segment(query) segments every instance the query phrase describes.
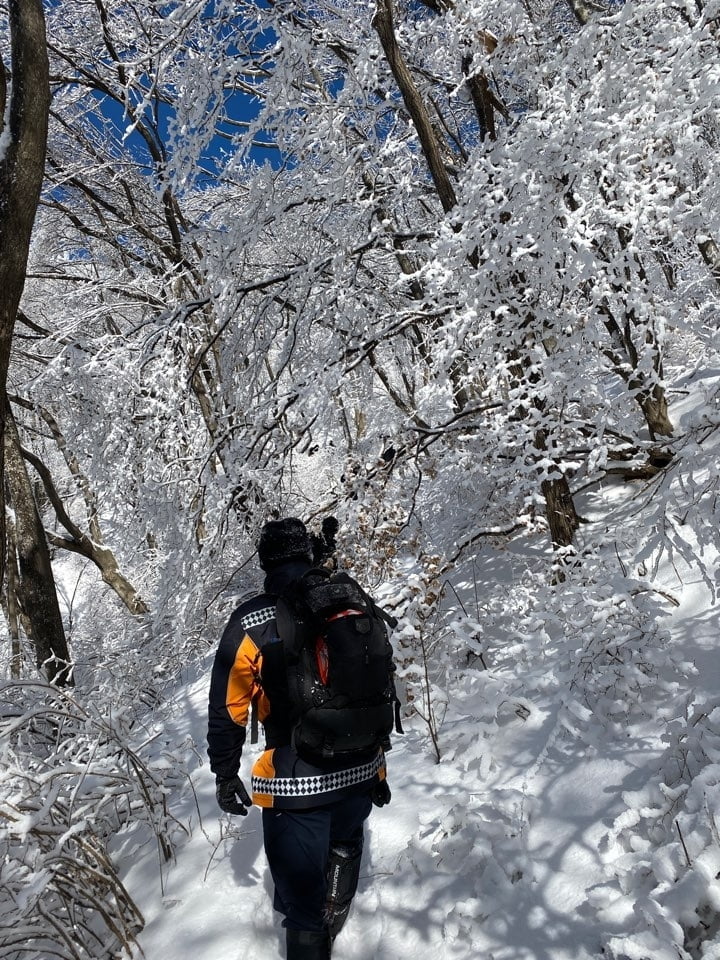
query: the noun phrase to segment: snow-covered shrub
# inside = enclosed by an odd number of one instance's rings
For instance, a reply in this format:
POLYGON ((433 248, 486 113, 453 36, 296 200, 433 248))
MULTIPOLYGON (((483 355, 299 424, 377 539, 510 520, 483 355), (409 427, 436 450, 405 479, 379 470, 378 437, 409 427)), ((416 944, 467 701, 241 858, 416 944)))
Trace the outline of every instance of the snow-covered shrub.
POLYGON ((469 942, 478 925, 490 921, 493 925, 518 903, 518 888, 529 867, 522 834, 524 828, 519 809, 512 806, 513 797, 510 805, 484 803, 478 798, 452 805, 445 814, 440 825, 431 832, 429 824, 425 825, 423 839, 413 839, 400 857, 400 867, 407 861, 432 891, 430 909, 442 927, 445 940, 469 942), (463 877, 463 884, 457 885, 458 875, 463 877))
POLYGON ((107 852, 107 842, 126 826, 156 843, 161 859, 172 856, 173 836, 181 827, 168 810, 167 795, 183 769, 182 761, 157 747, 157 732, 139 725, 133 711, 115 710, 100 697, 84 706, 71 694, 38 682, 16 682, 2 686, 0 729, 0 956, 11 958, 31 956, 69 960, 101 960, 130 952, 135 936, 143 925, 142 913, 126 891, 107 852))
POLYGON ((408 561, 398 595, 401 613, 399 626, 393 637, 399 665, 399 677, 406 689, 408 702, 427 727, 436 761, 441 759, 440 731, 450 696, 452 652, 447 642, 447 633, 441 618, 441 602, 443 587, 441 582, 439 557, 420 554, 414 562, 408 561))
POLYGON ((615 880, 594 893, 593 901, 613 934, 608 941, 608 954, 616 960, 679 960, 716 960, 720 955, 720 698, 700 704, 688 702, 685 716, 668 726, 669 745, 663 759, 659 782, 624 797, 628 808, 614 823, 607 840, 624 851, 614 863, 615 880))
POLYGON ((593 569, 591 580, 581 576, 576 584, 561 590, 566 618, 569 643, 568 666, 571 676, 570 689, 597 719, 602 718, 609 727, 621 732, 628 719, 638 719, 656 712, 659 700, 672 697, 678 687, 666 678, 668 665, 673 659, 668 649, 669 631, 662 625, 669 609, 666 601, 644 582, 622 575, 607 577, 608 570, 593 569))
POLYGON ((667 675, 668 664, 677 659, 675 670, 684 673, 691 669, 668 651, 669 634, 663 623, 671 607, 668 598, 654 590, 649 582, 634 578, 613 567, 611 561, 589 552, 576 567, 568 568, 563 583, 548 584, 547 572, 533 573, 530 569, 518 583, 498 586, 494 597, 486 599, 482 616, 483 660, 502 670, 512 672, 516 664, 531 695, 533 685, 547 691, 550 685, 562 688, 562 701, 575 718, 565 726, 576 734, 592 720, 620 733, 630 718, 641 719, 658 709, 658 702, 671 697, 676 688, 667 675))

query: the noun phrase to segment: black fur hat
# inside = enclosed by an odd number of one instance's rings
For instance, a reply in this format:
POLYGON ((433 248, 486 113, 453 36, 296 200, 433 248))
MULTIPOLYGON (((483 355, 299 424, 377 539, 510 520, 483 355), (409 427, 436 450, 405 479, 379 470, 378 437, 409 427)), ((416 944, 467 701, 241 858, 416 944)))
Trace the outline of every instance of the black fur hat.
POLYGON ((309 534, 303 522, 296 518, 284 518, 284 519, 268 521, 262 528, 257 546, 260 566, 265 572, 293 559, 306 559, 310 564, 313 559, 313 545, 309 534))

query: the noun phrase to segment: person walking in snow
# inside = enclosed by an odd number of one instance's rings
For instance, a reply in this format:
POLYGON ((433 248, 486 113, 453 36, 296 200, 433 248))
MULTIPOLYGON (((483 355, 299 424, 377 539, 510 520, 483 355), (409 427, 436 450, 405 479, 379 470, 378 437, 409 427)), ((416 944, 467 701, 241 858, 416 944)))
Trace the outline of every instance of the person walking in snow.
MULTIPOLYGON (((279 601, 318 562, 318 538, 312 538, 300 519, 288 518, 266 522, 257 544, 259 563, 265 574, 264 592, 242 603, 233 613, 220 641, 213 666, 209 698, 208 755, 216 781, 217 802, 224 812, 242 816, 253 803, 261 807, 265 850, 274 886, 274 908, 284 915, 287 960, 329 960, 333 941, 345 919, 357 887, 364 834, 364 824, 374 804, 381 807, 390 801, 384 750, 374 743, 369 749, 351 730, 342 736, 358 750, 324 750, 298 734, 297 702, 290 693, 288 640, 280 640, 276 613, 279 601), (251 710, 263 724, 266 747, 252 768, 251 798, 238 774, 251 710)), ((334 520, 324 525, 325 540, 332 540, 337 525, 334 520)), ((346 609, 331 619, 362 612, 346 609)), ((342 710, 333 713, 341 727, 342 710)))

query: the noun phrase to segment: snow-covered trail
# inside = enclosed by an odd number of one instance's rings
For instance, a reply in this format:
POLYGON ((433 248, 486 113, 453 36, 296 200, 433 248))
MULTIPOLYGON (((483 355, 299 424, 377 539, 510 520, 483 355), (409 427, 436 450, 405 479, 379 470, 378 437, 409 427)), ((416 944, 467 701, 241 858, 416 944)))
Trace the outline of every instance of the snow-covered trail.
MULTIPOLYGON (((557 707, 535 703, 529 717, 514 716, 484 727, 471 717, 449 717, 442 731, 446 752, 441 763, 435 764, 423 729, 412 720, 388 757, 393 802, 371 814, 360 886, 351 916, 334 949, 335 960, 397 960, 425 958, 436 960, 581 960, 599 956, 602 938, 582 909, 589 888, 603 880, 602 826, 622 809, 621 791, 634 787, 648 758, 591 749, 586 752, 557 735, 557 707)), ((177 742, 194 742, 198 755, 190 784, 172 808, 181 821, 191 821, 192 835, 177 845, 176 861, 164 866, 161 892, 157 856, 147 848, 125 851, 122 869, 129 889, 147 919, 139 940, 147 960, 245 960, 278 960, 284 933, 271 906, 271 886, 263 852, 259 810, 253 808, 247 818, 218 817, 212 777, 204 760, 207 688, 211 661, 208 657, 206 668, 179 693, 165 732, 177 742)), ((241 773, 247 778, 254 748, 247 746, 241 773)))

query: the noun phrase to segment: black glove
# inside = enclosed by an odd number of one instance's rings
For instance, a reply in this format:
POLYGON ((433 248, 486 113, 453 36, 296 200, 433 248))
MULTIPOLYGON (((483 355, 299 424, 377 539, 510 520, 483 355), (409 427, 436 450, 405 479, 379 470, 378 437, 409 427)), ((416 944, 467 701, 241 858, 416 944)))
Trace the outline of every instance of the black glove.
POLYGON ((382 779, 371 789, 371 798, 372 802, 375 806, 380 807, 390 803, 392 794, 386 779, 382 779))
POLYGON ((219 807, 226 813, 245 816, 248 807, 252 806, 252 802, 239 776, 228 779, 216 778, 216 796, 219 807), (236 797, 240 799, 239 803, 236 797))

